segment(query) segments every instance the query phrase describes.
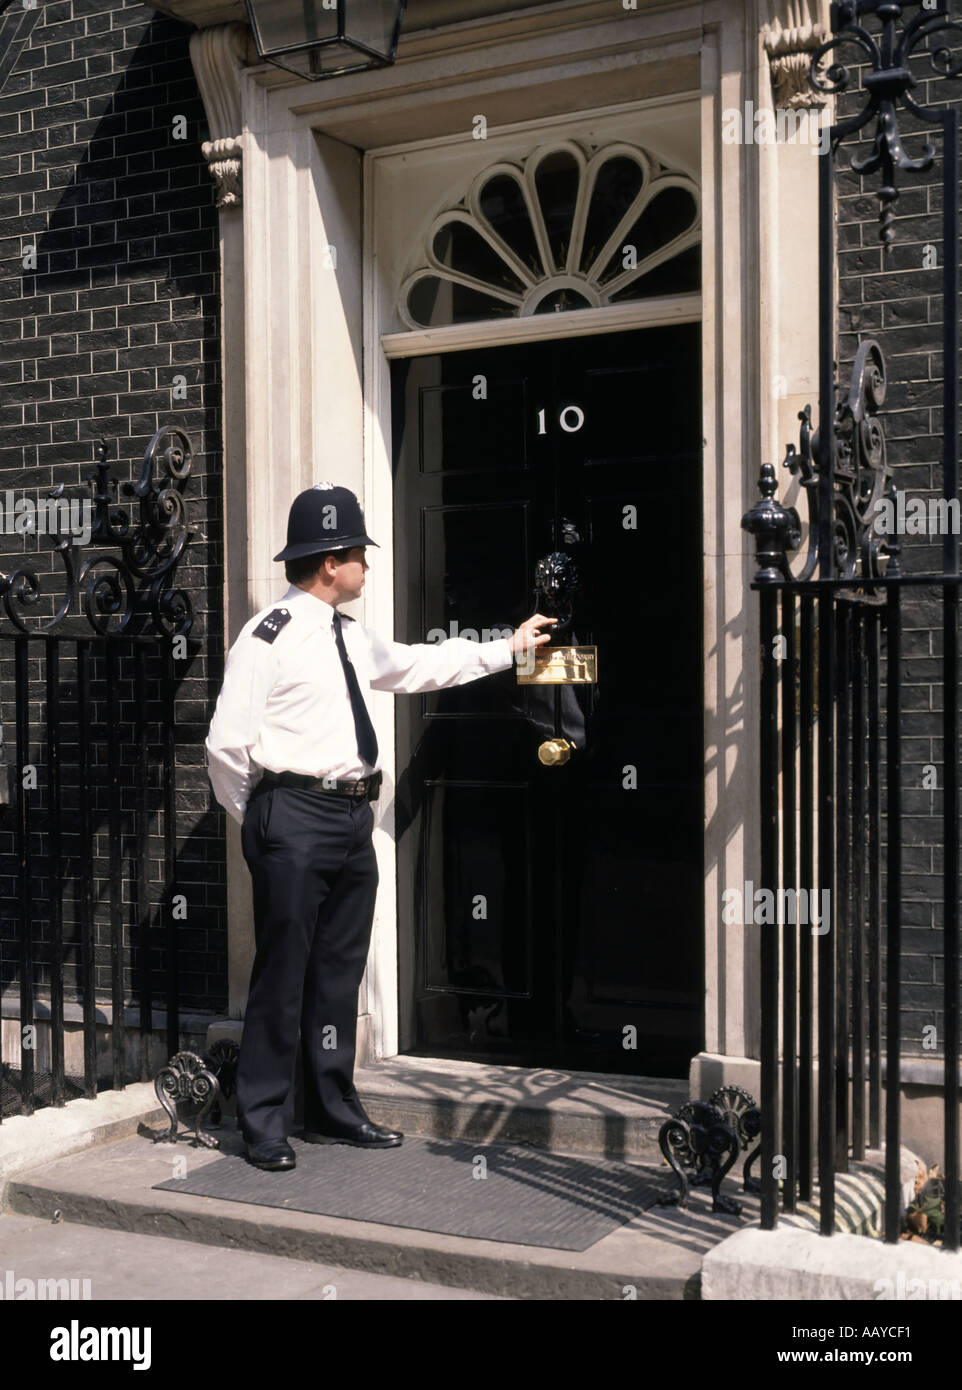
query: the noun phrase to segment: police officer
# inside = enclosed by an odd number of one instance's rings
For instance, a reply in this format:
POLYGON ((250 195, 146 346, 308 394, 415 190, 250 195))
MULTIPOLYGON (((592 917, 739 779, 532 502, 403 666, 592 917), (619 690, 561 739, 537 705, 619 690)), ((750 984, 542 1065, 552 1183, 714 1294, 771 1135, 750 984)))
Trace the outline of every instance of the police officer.
POLYGON ((378 876, 371 835, 380 782, 377 741, 365 693, 371 688, 412 694, 463 684, 505 668, 551 638, 538 630, 556 620, 535 613, 509 637, 481 643, 453 637, 438 645, 404 645, 383 639, 337 610, 362 594, 366 569, 365 546, 372 545, 357 498, 347 488, 321 483, 299 494, 290 509, 286 547, 280 552, 290 586, 278 604, 253 615, 233 643, 206 744, 208 772, 216 799, 242 827, 242 849, 252 877, 256 945, 237 1073, 238 1118, 251 1164, 267 1170, 292 1169, 297 1159, 287 1140, 293 1125, 293 1077, 300 1036, 304 1089, 304 1141, 378 1147, 398 1146, 404 1136, 374 1124, 362 1109, 353 1081, 358 991, 369 949, 378 876))

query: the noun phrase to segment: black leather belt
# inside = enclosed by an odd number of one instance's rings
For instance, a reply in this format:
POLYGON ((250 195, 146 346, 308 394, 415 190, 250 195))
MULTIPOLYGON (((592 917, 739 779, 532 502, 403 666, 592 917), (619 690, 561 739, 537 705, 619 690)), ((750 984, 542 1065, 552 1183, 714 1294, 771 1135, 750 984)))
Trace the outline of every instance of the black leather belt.
POLYGON ((354 781, 341 780, 329 781, 287 771, 279 773, 265 770, 254 794, 261 788, 268 789, 277 786, 287 787, 332 795, 338 795, 356 799, 366 798, 373 802, 378 799, 383 774, 379 771, 367 778, 354 781))

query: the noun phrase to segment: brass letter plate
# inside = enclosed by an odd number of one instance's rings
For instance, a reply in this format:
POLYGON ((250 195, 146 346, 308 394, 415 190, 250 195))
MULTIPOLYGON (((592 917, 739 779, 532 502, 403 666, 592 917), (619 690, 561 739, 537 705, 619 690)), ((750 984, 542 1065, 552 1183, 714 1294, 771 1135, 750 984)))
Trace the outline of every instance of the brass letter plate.
POLYGON ((519 684, 585 684, 597 682, 597 646, 565 646, 541 648, 535 652, 533 666, 529 658, 518 663, 517 680, 519 684))

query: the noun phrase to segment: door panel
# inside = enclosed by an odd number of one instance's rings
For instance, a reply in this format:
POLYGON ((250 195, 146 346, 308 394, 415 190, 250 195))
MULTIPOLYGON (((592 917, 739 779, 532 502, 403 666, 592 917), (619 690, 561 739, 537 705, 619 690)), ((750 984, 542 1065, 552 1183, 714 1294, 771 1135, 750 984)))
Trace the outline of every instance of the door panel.
POLYGON ((396 701, 399 769, 397 824, 402 1051, 650 1075, 682 1075, 702 1042, 703 817, 701 467, 697 325, 669 328, 418 358, 393 364, 397 636, 404 642, 467 634, 482 639, 516 625, 534 610, 534 563, 553 549, 571 553, 583 577, 569 640, 598 645, 597 686, 519 687, 513 669, 458 689, 396 701), (536 757, 541 740, 562 731, 577 745, 568 765, 545 768, 536 757))

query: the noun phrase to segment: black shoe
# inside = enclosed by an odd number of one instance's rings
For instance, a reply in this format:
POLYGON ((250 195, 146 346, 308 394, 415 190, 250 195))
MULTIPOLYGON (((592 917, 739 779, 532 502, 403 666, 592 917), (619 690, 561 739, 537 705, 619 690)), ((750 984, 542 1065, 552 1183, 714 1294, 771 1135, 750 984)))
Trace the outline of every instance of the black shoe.
POLYGON ((265 1170, 274 1171, 293 1169, 296 1165, 296 1155, 287 1140, 270 1140, 257 1143, 246 1142, 247 1159, 252 1165, 265 1170))
POLYGON ((341 1125, 327 1132, 322 1133, 314 1130, 306 1130, 301 1137, 306 1143, 327 1144, 343 1143, 361 1147, 378 1148, 391 1147, 401 1145, 403 1138, 403 1133, 380 1127, 369 1120, 357 1125, 341 1125))

